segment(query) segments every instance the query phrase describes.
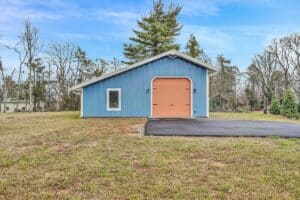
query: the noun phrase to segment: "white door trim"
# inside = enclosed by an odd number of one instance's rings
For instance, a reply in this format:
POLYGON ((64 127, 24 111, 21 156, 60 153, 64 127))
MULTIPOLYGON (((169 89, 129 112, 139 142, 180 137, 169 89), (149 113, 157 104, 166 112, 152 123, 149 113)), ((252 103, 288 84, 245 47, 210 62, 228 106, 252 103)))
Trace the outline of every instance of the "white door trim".
POLYGON ((158 78, 172 79, 176 78, 187 79, 190 81, 190 93, 191 97, 189 98, 191 98, 190 102, 191 108, 189 109, 191 109, 190 113, 191 113, 190 117, 193 118, 193 82, 191 78, 187 76, 155 76, 151 79, 150 94, 151 94, 150 101, 150 117, 153 118, 153 106, 152 101, 153 103, 153 81, 158 78))

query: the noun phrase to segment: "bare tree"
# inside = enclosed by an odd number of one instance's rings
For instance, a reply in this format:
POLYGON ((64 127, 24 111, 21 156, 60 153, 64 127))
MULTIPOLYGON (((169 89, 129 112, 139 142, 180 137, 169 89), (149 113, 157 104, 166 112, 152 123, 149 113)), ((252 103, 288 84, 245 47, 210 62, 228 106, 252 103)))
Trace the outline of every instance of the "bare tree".
POLYGON ((288 47, 291 52, 290 62, 294 69, 296 73, 294 81, 294 85, 293 83, 292 86, 295 91, 298 95, 300 101, 300 33, 295 33, 289 37, 289 43, 288 47))
POLYGON ((268 111, 268 105, 274 91, 274 86, 276 82, 280 78, 280 74, 277 68, 277 64, 275 60, 273 59, 272 55, 269 51, 265 51, 261 54, 259 54, 254 58, 253 63, 253 65, 251 65, 251 69, 248 70, 248 75, 252 78, 250 79, 254 80, 261 89, 263 94, 264 109, 263 110, 266 115, 268 111))
POLYGON ((33 107, 32 90, 32 72, 34 65, 33 61, 37 56, 39 52, 41 49, 41 47, 38 42, 39 37, 38 36, 38 30, 33 26, 29 20, 25 20, 24 23, 24 32, 22 33, 20 37, 22 45, 23 45, 23 49, 26 53, 26 63, 29 70, 28 80, 29 84, 29 92, 28 90, 29 96, 29 111, 32 111, 33 107))
POLYGON ((20 99, 19 97, 22 91, 21 81, 22 77, 22 73, 23 67, 25 63, 25 61, 27 57, 28 52, 23 50, 21 45, 21 41, 20 41, 13 46, 11 46, 3 42, 0 42, 0 44, 4 46, 8 49, 12 50, 17 54, 19 63, 18 70, 18 77, 17 84, 16 97, 17 95, 16 103, 16 107, 15 109, 16 111, 19 110, 19 103, 20 99))
POLYGON ((273 59, 276 60, 276 63, 280 69, 283 75, 284 85, 285 90, 289 89, 294 79, 294 73, 295 69, 291 62, 291 59, 292 53, 288 47, 288 45, 289 47, 291 42, 289 37, 285 37, 278 40, 274 39, 271 45, 269 45, 268 50, 271 54, 272 57, 273 55, 273 59))
POLYGON ((121 61, 114 57, 111 62, 112 68, 113 71, 117 71, 119 69, 123 67, 123 63, 121 61))
POLYGON ((6 105, 8 94, 8 90, 11 89, 12 85, 12 78, 15 71, 15 69, 13 69, 10 75, 5 74, 5 72, 4 67, 0 56, 0 73, 1 79, 3 83, 2 86, 3 94, 4 110, 5 113, 6 109, 6 105))
POLYGON ((70 84, 73 82, 72 78, 72 74, 75 67, 75 65, 74 61, 76 48, 74 45, 67 43, 56 43, 50 45, 48 52, 47 51, 49 63, 55 67, 56 78, 58 83, 58 90, 56 91, 58 95, 58 104, 59 110, 63 110, 65 105, 66 100, 69 98, 69 89, 72 85, 70 84))

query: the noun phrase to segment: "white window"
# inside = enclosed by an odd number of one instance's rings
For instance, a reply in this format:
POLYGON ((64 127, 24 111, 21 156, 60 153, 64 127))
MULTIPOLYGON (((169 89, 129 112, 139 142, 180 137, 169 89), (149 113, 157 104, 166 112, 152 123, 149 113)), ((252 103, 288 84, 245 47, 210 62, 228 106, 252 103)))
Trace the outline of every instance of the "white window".
POLYGON ((107 111, 120 111, 121 109, 121 88, 107 88, 107 111))

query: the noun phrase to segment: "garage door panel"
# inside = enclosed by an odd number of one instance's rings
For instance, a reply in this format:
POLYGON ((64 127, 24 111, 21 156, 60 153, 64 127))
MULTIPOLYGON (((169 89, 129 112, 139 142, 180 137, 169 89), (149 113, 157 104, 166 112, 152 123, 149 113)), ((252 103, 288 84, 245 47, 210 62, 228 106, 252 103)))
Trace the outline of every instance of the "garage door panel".
POLYGON ((189 79, 185 78, 158 78, 153 81, 153 95, 152 99, 153 105, 152 107, 153 117, 191 117, 191 84, 189 79))

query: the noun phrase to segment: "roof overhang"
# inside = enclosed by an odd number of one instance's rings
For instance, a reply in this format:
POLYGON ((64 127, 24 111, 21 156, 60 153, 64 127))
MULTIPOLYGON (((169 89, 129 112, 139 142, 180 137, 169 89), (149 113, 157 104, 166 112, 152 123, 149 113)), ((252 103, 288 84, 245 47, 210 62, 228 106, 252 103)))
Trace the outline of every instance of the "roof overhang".
POLYGON ((213 72, 217 71, 212 65, 205 63, 202 62, 195 58, 193 58, 183 53, 179 52, 175 50, 170 50, 165 52, 136 63, 129 66, 113 72, 106 74, 103 75, 81 83, 69 89, 72 91, 80 93, 82 88, 84 87, 103 80, 120 74, 133 69, 154 61, 164 57, 168 56, 176 58, 177 57, 192 63, 196 65, 207 69, 211 72, 213 72))

